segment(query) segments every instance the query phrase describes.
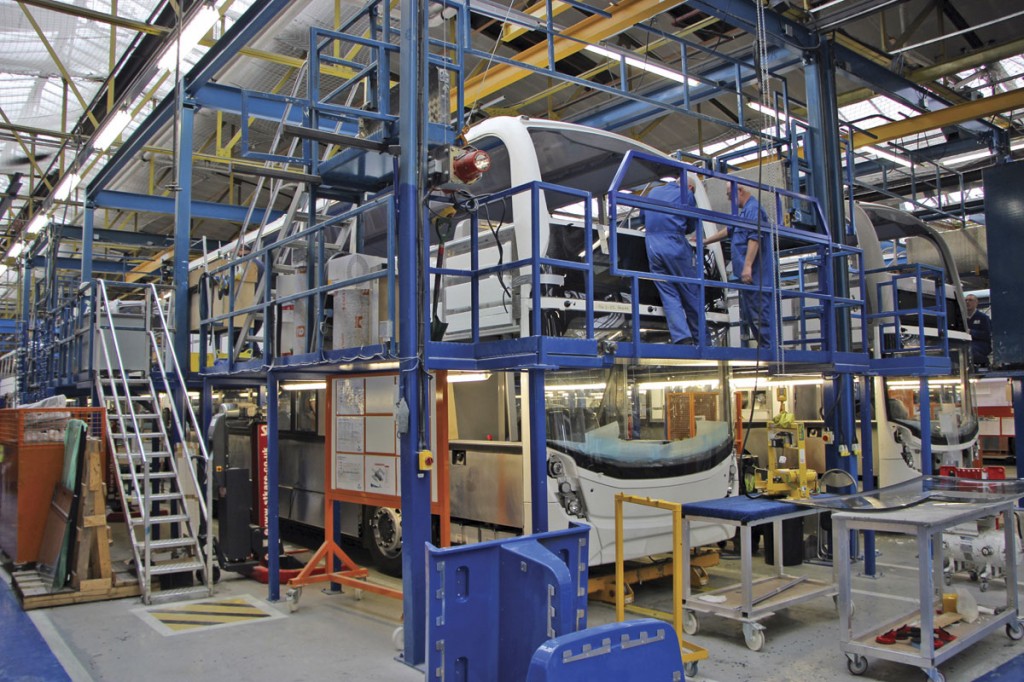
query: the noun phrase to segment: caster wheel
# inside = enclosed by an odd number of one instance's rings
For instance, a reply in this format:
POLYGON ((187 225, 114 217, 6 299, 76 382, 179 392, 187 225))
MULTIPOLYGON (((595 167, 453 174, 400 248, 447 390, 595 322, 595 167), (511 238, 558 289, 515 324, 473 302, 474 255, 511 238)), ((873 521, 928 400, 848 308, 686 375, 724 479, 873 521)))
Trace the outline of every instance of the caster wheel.
POLYGON ((866 657, 859 655, 847 656, 847 664, 849 672, 854 675, 862 675, 868 670, 868 662, 866 657))
POLYGON ((988 590, 989 585, 987 581, 984 581, 980 583, 979 587, 980 591, 984 593, 988 590))
POLYGON ((356 601, 362 601, 364 596, 364 591, 360 589, 353 589, 353 596, 356 601))
POLYGON ((686 679, 691 679, 697 676, 698 670, 698 662, 695 661, 693 662, 684 663, 684 674, 686 679))
POLYGON ((970 571, 968 575, 971 582, 977 582, 979 578, 979 574, 975 571, 970 571))
POLYGON ((949 587, 952 583, 952 576, 948 574, 944 576, 944 584, 949 587))
POLYGON ((392 632, 392 640, 393 644, 398 651, 402 651, 404 648, 404 626, 399 626, 392 632))
POLYGON ((932 682, 945 682, 945 678, 943 674, 939 671, 935 670, 934 674, 929 676, 932 682))
POLYGON ((1006 624, 1006 634, 1011 640, 1018 641, 1024 638, 1024 625, 1019 620, 1006 624))
POLYGON ((298 610, 302 591, 301 587, 297 588, 290 588, 286 594, 286 599, 290 613, 298 610))
POLYGON ((749 626, 744 626, 744 635, 746 646, 751 650, 757 652, 763 649, 766 639, 764 632, 762 629, 749 626))
MULTIPOLYGON (((221 579, 221 569, 219 565, 214 564, 213 569, 213 584, 218 584, 221 579)), ((199 583, 205 583, 205 572, 203 569, 195 570, 195 580, 199 583)))
POLYGON ((697 634, 699 630, 699 621, 696 613, 690 610, 683 610, 682 628, 684 633, 691 636, 697 634))

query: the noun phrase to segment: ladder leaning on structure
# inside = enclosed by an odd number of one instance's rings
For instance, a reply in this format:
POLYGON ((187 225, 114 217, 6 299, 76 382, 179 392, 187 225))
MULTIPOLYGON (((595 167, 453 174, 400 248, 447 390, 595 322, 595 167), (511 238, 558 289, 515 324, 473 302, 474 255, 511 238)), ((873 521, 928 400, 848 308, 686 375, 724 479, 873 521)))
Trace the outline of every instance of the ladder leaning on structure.
MULTIPOLYGON (((118 489, 129 532, 143 602, 154 603, 212 595, 212 533, 208 532, 211 490, 209 475, 204 489, 199 484, 191 449, 184 432, 187 426, 201 433, 194 411, 186 399, 182 401, 188 422, 184 422, 176 400, 169 400, 172 425, 183 449, 185 473, 175 458, 170 434, 162 418, 154 374, 169 392, 175 384, 184 392, 185 382, 177 359, 169 349, 171 336, 155 285, 131 290, 144 294, 116 308, 111 302, 105 281, 97 280, 94 302, 101 357, 94 378, 98 399, 107 410, 109 447, 117 470, 118 489), (190 511, 183 482, 195 492, 197 513, 190 511), (153 591, 152 580, 156 576, 170 588, 153 591), (200 576, 201 584, 193 586, 192 575, 200 576), (126 363, 125 351, 132 357, 126 363)), ((207 472, 209 459, 201 436, 195 456, 207 472)))

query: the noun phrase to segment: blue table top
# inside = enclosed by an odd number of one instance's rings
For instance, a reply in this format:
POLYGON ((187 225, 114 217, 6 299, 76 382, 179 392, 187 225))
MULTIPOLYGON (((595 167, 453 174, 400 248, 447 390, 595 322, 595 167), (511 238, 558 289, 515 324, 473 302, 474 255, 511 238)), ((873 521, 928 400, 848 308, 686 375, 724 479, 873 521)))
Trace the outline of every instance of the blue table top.
POLYGON ((689 515, 722 519, 747 523, 801 511, 808 511, 808 507, 767 497, 748 497, 743 495, 729 497, 684 504, 682 511, 684 516, 689 515))

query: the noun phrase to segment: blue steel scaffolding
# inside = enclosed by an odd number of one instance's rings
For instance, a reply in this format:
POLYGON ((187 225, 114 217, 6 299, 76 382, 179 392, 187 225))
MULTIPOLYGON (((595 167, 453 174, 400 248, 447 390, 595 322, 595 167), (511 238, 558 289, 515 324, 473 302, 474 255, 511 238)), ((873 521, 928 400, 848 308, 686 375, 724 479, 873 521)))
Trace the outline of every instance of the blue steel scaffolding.
MULTIPOLYGON (((419 549, 430 539, 430 479, 418 473, 416 452, 429 442, 429 417, 422 413, 430 392, 425 371, 448 369, 527 371, 533 500, 545 499, 544 372, 565 367, 592 367, 642 359, 779 360, 836 375, 826 411, 842 441, 829 447, 828 467, 848 468, 854 463, 838 451, 854 441, 854 375, 889 373, 932 375, 949 369, 941 273, 918 268, 886 273, 899 304, 894 310, 869 313, 849 285, 859 281, 862 297, 873 271, 865 271, 858 249, 847 245, 839 135, 835 120, 835 58, 827 41, 810 41, 803 26, 797 32, 780 19, 769 27, 773 41, 766 63, 723 56, 715 69, 689 69, 690 55, 710 52, 706 46, 641 27, 679 46, 681 84, 639 91, 630 89, 626 58, 619 59, 620 86, 603 85, 557 70, 555 42, 578 40, 552 23, 496 15, 491 5, 432 1, 429 6, 450 17, 451 35, 430 33, 426 4, 400 0, 401 32, 389 2, 374 1, 335 30, 312 28, 304 98, 246 91, 211 82, 219 70, 288 4, 286 0, 257 3, 180 82, 178 88, 130 138, 88 189, 81 281, 92 281, 93 210, 109 206, 173 212, 177 226, 173 242, 175 353, 186 368, 196 346, 199 368, 187 383, 202 386, 204 421, 210 423, 214 385, 265 385, 268 422, 268 546, 277 547, 277 393, 281 379, 337 372, 339 364, 398 361, 410 427, 401 432, 401 483, 405 542, 419 549), (618 206, 657 210, 733 226, 743 222, 730 213, 670 207, 631 193, 623 180, 630 164, 645 160, 705 179, 750 186, 777 204, 772 225, 755 226, 787 244, 780 253, 798 262, 786 287, 771 292, 777 302, 779 328, 799 331, 765 351, 723 341, 681 349, 641 336, 640 283, 660 278, 717 290, 727 300, 752 286, 729 281, 658 276, 620 262, 618 225, 609 231, 610 275, 629 296, 628 337, 611 344, 595 327, 593 194, 537 179, 458 207, 470 224, 470 265, 464 269, 435 264, 437 240, 428 203, 446 200, 430 193, 430 169, 464 133, 463 110, 478 105, 480 80, 465 73, 466 58, 488 59, 497 65, 584 86, 619 99, 582 122, 611 130, 669 112, 714 122, 758 140, 758 149, 790 160, 789 190, 763 186, 691 164, 629 152, 607 192, 612 217, 618 206), (195 112, 204 107, 240 116, 243 154, 253 159, 299 165, 309 177, 307 226, 283 237, 261 239, 253 249, 203 273, 198 288, 199 328, 190 328, 190 219, 205 214, 256 224, 245 208, 205 206, 193 200, 191 155, 180 156, 176 201, 113 192, 107 188, 123 165, 177 112, 179 149, 192 149, 195 112), (583 255, 578 259, 552 258, 533 247, 527 256, 492 266, 479 262, 479 241, 488 206, 519 196, 530 200, 532 242, 539 245, 540 197, 549 192, 576 196, 583 205, 583 255), (433 288, 447 279, 470 282, 476 302, 483 277, 516 275, 528 324, 519 338, 487 339, 475 314, 467 340, 447 341, 433 337, 431 315, 433 288), (384 301, 386 333, 375 343, 349 348, 327 347, 322 331, 330 318, 330 296, 353 286, 377 286, 384 301), (781 87, 780 109, 789 111, 788 93, 783 68, 801 61, 808 84, 808 126, 764 131, 751 128, 742 104, 750 99, 743 90, 765 70, 781 87), (546 33, 546 47, 535 63, 472 49, 473 17, 516 23, 546 33), (576 339, 544 333, 544 290, 551 270, 572 272, 583 281, 578 309, 583 331, 576 339), (277 256, 286 248, 305 252, 306 287, 297 293, 276 292, 268 276, 249 304, 240 297, 239 273, 251 268, 273 275, 277 256), (342 229, 355 230, 348 253, 373 252, 385 266, 365 274, 329 281, 327 264, 342 229), (249 117, 277 122, 296 142, 288 153, 255 149, 248 138, 249 117), (285 309, 304 302, 306 335, 298 352, 282 353, 275 335, 285 309), (738 123, 697 111, 697 104, 722 93, 735 96, 740 105, 738 123), (245 318, 262 320, 263 338, 247 359, 234 352, 245 318), (938 337, 913 341, 904 327, 938 327, 938 337), (320 74, 327 68, 349 69, 349 79, 325 84, 320 74), (395 107, 391 70, 398 59, 401 82, 395 107), (326 219, 316 211, 320 198, 338 203, 326 219), (372 107, 354 106, 355 92, 368 96, 372 107), (916 303, 903 306, 907 291, 916 292, 916 303), (871 328, 881 329, 878 341, 867 338, 871 328), (935 305, 924 302, 938 288, 935 305), (881 357, 868 357, 873 342, 881 357)), ((29 320, 28 398, 74 384, 84 369, 71 330, 80 330, 89 289, 66 300, 52 301, 29 320)), ((404 660, 413 666, 424 662, 425 570, 421 554, 404 552, 404 660)), ((755 4, 734 0, 728 3, 696 2, 702 10, 745 28, 755 4)), ((270 599, 279 599, 277 556, 270 551, 270 599)), ((532 530, 547 529, 546 505, 533 504, 532 530)), ((573 3, 600 18, 610 12, 573 3)), ((870 404, 865 383, 861 406, 870 404)))

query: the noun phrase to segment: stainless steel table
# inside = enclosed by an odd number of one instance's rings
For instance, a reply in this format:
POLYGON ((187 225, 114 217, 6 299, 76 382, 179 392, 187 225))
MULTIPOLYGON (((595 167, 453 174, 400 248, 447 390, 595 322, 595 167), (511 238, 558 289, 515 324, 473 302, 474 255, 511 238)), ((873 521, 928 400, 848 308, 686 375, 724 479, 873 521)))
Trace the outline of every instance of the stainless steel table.
POLYGON ((941 603, 940 587, 943 583, 942 532, 951 526, 1002 513, 1007 549, 1016 547, 1013 510, 1015 499, 991 503, 927 501, 911 507, 886 511, 839 512, 832 515, 837 576, 841 650, 847 655, 849 672, 860 676, 868 669, 868 656, 919 666, 933 682, 944 682, 944 676, 936 666, 1001 627, 1012 640, 1024 638, 1024 626, 1018 616, 1017 573, 1017 552, 1011 551, 1006 554, 1006 610, 997 615, 981 616, 973 623, 958 623, 955 629, 956 639, 936 650, 931 635, 936 624, 936 605, 941 603), (875 623, 862 632, 854 632, 851 578, 850 544, 846 539, 850 530, 868 530, 903 534, 916 538, 919 578, 919 607, 885 623, 875 623), (919 649, 899 641, 888 645, 875 642, 875 637, 903 624, 919 622, 922 634, 919 649))

